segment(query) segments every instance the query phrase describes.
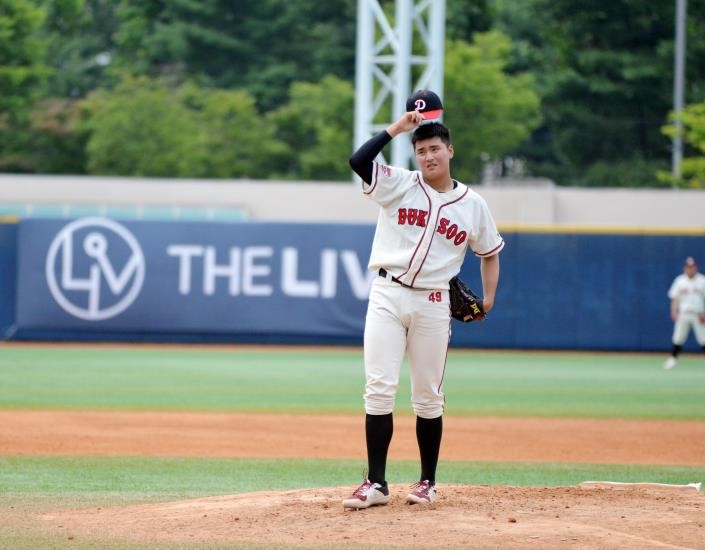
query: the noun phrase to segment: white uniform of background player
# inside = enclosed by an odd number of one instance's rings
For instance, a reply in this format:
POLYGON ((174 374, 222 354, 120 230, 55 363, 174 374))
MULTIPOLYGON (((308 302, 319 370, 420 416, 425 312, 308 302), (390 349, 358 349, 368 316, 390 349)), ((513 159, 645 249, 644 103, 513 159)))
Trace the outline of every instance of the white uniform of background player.
MULTIPOLYGON (((449 162, 455 152, 439 135, 449 130, 437 122, 418 127, 412 139, 420 171, 412 171, 371 161, 396 134, 417 128, 425 118, 418 110, 408 112, 388 129, 366 143, 351 157, 351 165, 363 178, 363 194, 380 205, 380 209, 368 268, 381 275, 372 283, 364 334, 366 436, 368 455, 368 479, 343 503, 345 507, 359 508, 388 503, 389 497, 385 476, 387 450, 392 434, 392 414, 404 355, 408 352, 411 375, 411 401, 417 420, 416 428, 421 458, 421 478, 407 498, 407 502, 424 504, 435 500, 435 473, 442 430, 442 417, 444 406, 443 381, 451 324, 448 281, 460 272, 468 247, 480 258, 485 310, 492 307, 499 274, 498 253, 504 245, 485 200, 466 186, 450 178, 449 162)), ((428 111, 440 106, 440 99, 431 92, 423 91, 411 97, 406 107, 421 95, 428 100, 428 111)))
POLYGON ((674 328, 672 340, 673 346, 670 356, 664 365, 667 370, 676 367, 678 355, 692 328, 695 334, 698 344, 705 350, 705 275, 698 273, 696 261, 691 257, 687 257, 684 266, 684 273, 675 278, 668 292, 668 296, 671 300, 671 317, 674 322, 674 328))

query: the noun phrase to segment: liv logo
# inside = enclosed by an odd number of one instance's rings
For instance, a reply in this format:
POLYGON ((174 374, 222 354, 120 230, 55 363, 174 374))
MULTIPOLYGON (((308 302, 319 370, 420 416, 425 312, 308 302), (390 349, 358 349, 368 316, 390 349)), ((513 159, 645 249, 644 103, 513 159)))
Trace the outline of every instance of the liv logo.
POLYGON ((136 239, 126 228, 112 220, 101 218, 83 218, 69 223, 58 233, 50 245, 46 260, 45 270, 47 282, 53 298, 69 314, 88 321, 99 321, 111 318, 122 312, 132 304, 140 292, 145 277, 145 262, 143 253, 136 239))

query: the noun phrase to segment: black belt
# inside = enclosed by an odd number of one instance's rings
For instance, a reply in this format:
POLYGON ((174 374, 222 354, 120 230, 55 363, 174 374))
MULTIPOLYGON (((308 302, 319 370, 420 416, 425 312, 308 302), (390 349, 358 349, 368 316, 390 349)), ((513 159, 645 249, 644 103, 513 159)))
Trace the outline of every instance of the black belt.
POLYGON ((389 274, 390 279, 394 282, 404 287, 409 288, 415 288, 410 285, 408 285, 404 283, 398 279, 387 272, 385 268, 380 268, 378 272, 379 276, 380 276, 386 279, 389 274))

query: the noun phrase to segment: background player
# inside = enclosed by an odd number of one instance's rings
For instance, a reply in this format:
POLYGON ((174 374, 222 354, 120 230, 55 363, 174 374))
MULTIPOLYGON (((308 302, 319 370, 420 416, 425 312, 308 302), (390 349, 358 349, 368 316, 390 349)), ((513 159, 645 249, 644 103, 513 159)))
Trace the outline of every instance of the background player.
POLYGON ((350 164, 363 181, 363 194, 381 205, 368 268, 379 274, 371 289, 364 333, 366 436, 368 463, 368 477, 343 504, 346 508, 362 508, 387 503, 390 497, 385 476, 387 454, 393 431, 393 409, 404 353, 409 352, 412 399, 421 463, 420 481, 407 496, 407 503, 427 504, 436 499, 435 476, 442 434, 442 416, 444 408, 443 378, 450 334, 450 309, 448 295, 448 281, 459 272, 469 246, 480 257, 484 310, 492 309, 499 276, 499 253, 504 244, 485 201, 465 185, 450 178, 450 163, 454 153, 448 128, 437 122, 422 124, 426 117, 437 118, 443 108, 439 97, 431 91, 419 91, 407 100, 407 112, 388 128, 361 146, 350 159, 350 164), (412 143, 420 172, 373 162, 395 135, 413 130, 412 143))
POLYGON ((677 358, 685 342, 692 326, 698 343, 705 353, 705 275, 698 273, 697 262, 691 257, 687 257, 684 264, 684 273, 675 278, 668 292, 668 296, 671 300, 671 318, 675 322, 672 340, 673 345, 671 355, 664 364, 664 369, 673 369, 677 364, 677 358))

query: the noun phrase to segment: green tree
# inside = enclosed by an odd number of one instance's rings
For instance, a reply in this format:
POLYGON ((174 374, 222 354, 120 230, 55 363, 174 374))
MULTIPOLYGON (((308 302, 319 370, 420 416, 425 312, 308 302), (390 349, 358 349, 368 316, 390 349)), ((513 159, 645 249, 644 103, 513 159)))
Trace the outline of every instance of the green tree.
POLYGON ((276 126, 278 136, 287 146, 290 152, 285 165, 280 167, 283 176, 287 177, 320 180, 350 180, 350 171, 347 159, 351 152, 354 105, 354 90, 352 84, 329 74, 319 84, 297 82, 291 85, 288 104, 271 113, 269 117, 276 126))
POLYGON ((672 111, 669 117, 671 123, 662 129, 663 133, 671 138, 680 134, 685 144, 691 146, 693 150, 700 154, 696 156, 688 156, 683 159, 681 165, 681 178, 675 179, 669 172, 660 172, 659 177, 662 181, 682 187, 705 189, 705 102, 688 105, 680 114, 681 130, 675 126, 676 116, 672 111))
POLYGON ((0 0, 0 170, 27 171, 29 162, 26 152, 28 148, 28 136, 26 130, 28 110, 35 99, 39 88, 47 73, 47 69, 43 62, 45 44, 36 36, 45 13, 28 0, 0 0))
POLYGON ((47 98, 36 103, 30 115, 30 150, 28 155, 32 172, 52 174, 84 174, 86 169, 86 134, 80 129, 80 110, 77 99, 47 98))
POLYGON ((24 110, 35 97, 37 87, 46 76, 47 70, 43 61, 45 44, 35 36, 45 13, 32 2, 25 0, 0 0, 0 115, 8 116, 12 113, 24 110))
POLYGON ((274 138, 274 125, 259 114, 256 108, 254 97, 242 90, 207 90, 188 83, 182 87, 178 95, 181 101, 196 114, 200 134, 198 140, 197 150, 201 156, 198 170, 191 172, 193 176, 213 178, 264 178, 270 175, 273 166, 281 163, 281 158, 288 153, 286 146, 274 138))
POLYGON ((346 0, 339 2, 321 2, 317 0, 262 0, 255 2, 244 0, 178 0, 170 3, 157 0, 123 0, 119 10, 120 26, 115 36, 121 51, 116 63, 137 73, 181 79, 192 78, 212 87, 245 89, 255 96, 259 109, 270 110, 284 103, 290 84, 295 81, 318 81, 328 72, 351 79, 354 69, 356 0, 346 0))
POLYGON ((33 42, 40 44, 44 63, 40 70, 42 78, 36 80, 30 92, 23 91, 21 105, 13 105, 10 135, 0 164, 5 170, 62 174, 79 174, 85 172, 85 136, 76 124, 79 111, 76 100, 95 88, 108 82, 109 78, 106 68, 110 62, 111 36, 114 24, 114 2, 107 0, 43 0, 36 3, 41 5, 41 24, 35 23, 31 35, 33 42))
POLYGON ((199 169, 199 160, 202 156, 197 139, 199 128, 195 115, 180 102, 176 95, 159 82, 151 81, 145 77, 137 78, 126 77, 113 91, 102 90, 92 93, 81 103, 85 119, 82 126, 89 134, 86 150, 88 172, 92 174, 166 177, 173 176, 186 176, 199 169))
MULTIPOLYGON (((517 45, 513 57, 513 66, 533 73, 536 78, 536 88, 541 96, 545 125, 534 133, 530 142, 519 149, 519 153, 528 158, 530 170, 539 175, 549 175, 562 184, 581 185, 662 185, 655 177, 656 170, 668 165, 669 143, 659 131, 671 106, 674 22, 674 1, 646 2, 639 0, 598 0, 588 3, 571 0, 500 0, 497 6, 497 22, 509 34, 517 45)), ((705 0, 690 0, 689 7, 687 75, 688 79, 687 98, 698 101, 704 98, 705 67, 701 62, 705 49, 705 0)))
POLYGON ((475 32, 485 32, 491 29, 493 21, 494 15, 490 0, 446 0, 446 40, 458 40, 471 41, 475 32))
POLYGON ((532 88, 533 80, 529 74, 510 75, 506 72, 512 43, 506 36, 496 31, 486 33, 476 33, 474 42, 470 44, 461 41, 449 42, 446 49, 445 84, 445 120, 453 130, 453 141, 456 153, 453 163, 454 174, 467 181, 476 180, 484 162, 498 159, 521 143, 541 121, 539 99, 532 88))
POLYGON ((287 149, 274 138, 274 127, 257 112, 253 98, 244 91, 206 89, 189 82, 173 89, 162 81, 141 77, 125 76, 116 89, 96 91, 80 103, 83 119, 78 128, 87 134, 87 171, 92 174, 166 177, 206 177, 210 178, 267 177, 287 149))
POLYGON ((48 43, 46 63, 53 70, 46 83, 44 95, 48 97, 61 98, 81 98, 94 89, 115 85, 116 79, 109 70, 115 51, 113 36, 117 29, 116 8, 117 3, 111 0, 43 0, 42 4, 48 14, 40 30, 40 35, 48 43))

